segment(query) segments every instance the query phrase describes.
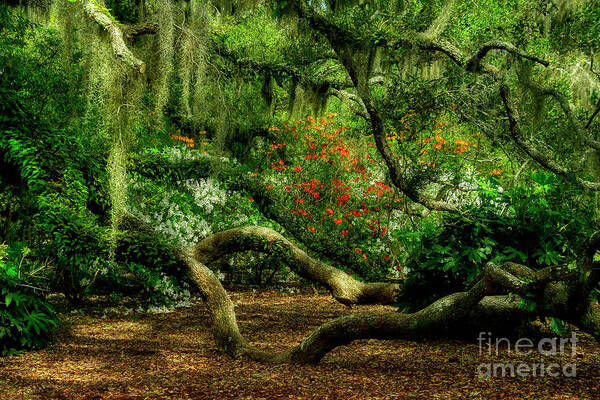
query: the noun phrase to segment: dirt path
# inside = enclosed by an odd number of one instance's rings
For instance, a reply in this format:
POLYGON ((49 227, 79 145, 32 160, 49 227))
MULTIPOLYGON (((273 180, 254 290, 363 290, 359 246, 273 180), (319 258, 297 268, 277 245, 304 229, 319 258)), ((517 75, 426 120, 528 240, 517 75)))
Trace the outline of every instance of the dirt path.
MULTIPOLYGON (((483 362, 537 362, 540 358, 509 355, 505 350, 493 358, 479 355, 479 346, 456 341, 433 340, 417 343, 402 341, 360 341, 333 351, 317 366, 267 365, 222 356, 214 351, 202 303, 167 314, 117 316, 102 318, 101 314, 66 316, 70 329, 60 334, 57 343, 48 349, 8 358, 0 358, 0 399, 270 399, 274 398, 343 399, 498 399, 600 399, 600 346, 584 337, 578 347, 576 356, 549 357, 560 363, 576 362, 577 377, 478 378, 477 367, 483 362)), ((242 331, 255 345, 274 349, 285 349, 296 343, 322 322, 349 312, 373 311, 386 308, 374 306, 356 308, 351 311, 325 295, 299 294, 283 294, 271 290, 255 292, 247 291, 233 294, 242 331)))

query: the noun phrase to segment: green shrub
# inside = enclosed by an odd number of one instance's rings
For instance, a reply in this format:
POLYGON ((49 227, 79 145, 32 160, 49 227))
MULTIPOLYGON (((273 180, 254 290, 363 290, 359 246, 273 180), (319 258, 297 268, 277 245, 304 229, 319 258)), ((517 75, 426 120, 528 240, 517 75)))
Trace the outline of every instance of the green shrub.
POLYGON ((4 356, 15 354, 21 350, 39 348, 45 346, 48 342, 50 331, 57 325, 58 321, 52 307, 35 290, 28 280, 31 276, 29 272, 23 270, 23 261, 28 251, 27 247, 22 253, 20 261, 11 261, 7 258, 6 245, 0 245, 0 295, 0 355, 4 356))
POLYGON ((578 188, 552 174, 536 173, 531 176, 532 184, 519 186, 505 190, 493 176, 488 183, 480 183, 478 202, 463 213, 444 215, 440 225, 436 228, 425 229, 415 242, 406 241, 412 250, 407 265, 410 270, 400 301, 401 307, 411 310, 418 309, 448 294, 464 289, 466 284, 478 275, 488 261, 498 264, 509 261, 526 265, 531 268, 537 269, 578 259, 585 245, 580 238, 590 236, 593 216, 582 204, 586 204, 582 199, 585 194, 578 188))

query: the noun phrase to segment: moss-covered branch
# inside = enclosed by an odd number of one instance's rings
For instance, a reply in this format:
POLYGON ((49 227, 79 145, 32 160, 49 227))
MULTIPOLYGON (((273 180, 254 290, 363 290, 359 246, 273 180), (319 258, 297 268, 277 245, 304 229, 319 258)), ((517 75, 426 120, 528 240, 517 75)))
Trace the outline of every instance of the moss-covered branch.
POLYGON ((117 58, 124 62, 128 66, 143 74, 146 69, 146 64, 135 56, 124 41, 124 35, 122 27, 114 18, 107 9, 96 0, 87 0, 84 4, 85 11, 89 18, 97 23, 108 32, 112 48, 117 58))

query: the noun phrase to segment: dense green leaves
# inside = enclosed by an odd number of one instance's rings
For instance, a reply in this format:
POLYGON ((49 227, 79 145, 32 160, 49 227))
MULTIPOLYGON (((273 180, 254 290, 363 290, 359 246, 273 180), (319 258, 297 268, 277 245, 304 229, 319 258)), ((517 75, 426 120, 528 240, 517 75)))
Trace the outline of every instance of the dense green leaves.
POLYGON ((499 264, 509 261, 526 265, 535 269, 561 264, 566 264, 581 257, 586 243, 580 239, 592 235, 593 217, 585 205, 574 200, 584 195, 579 189, 551 174, 537 172, 531 175, 532 184, 519 186, 505 190, 494 177, 479 190, 480 196, 479 205, 466 210, 464 214, 444 216, 438 228, 423 232, 418 241, 407 242, 411 255, 407 261, 411 271, 400 303, 412 309, 417 309, 444 295, 460 290, 480 272, 487 262, 499 264))
POLYGON ((44 300, 44 296, 32 286, 37 281, 28 262, 24 262, 29 251, 26 247, 17 253, 18 259, 7 259, 6 245, 0 245, 0 355, 3 356, 15 354, 22 349, 42 348, 48 341, 51 330, 57 326, 58 320, 51 306, 44 300))

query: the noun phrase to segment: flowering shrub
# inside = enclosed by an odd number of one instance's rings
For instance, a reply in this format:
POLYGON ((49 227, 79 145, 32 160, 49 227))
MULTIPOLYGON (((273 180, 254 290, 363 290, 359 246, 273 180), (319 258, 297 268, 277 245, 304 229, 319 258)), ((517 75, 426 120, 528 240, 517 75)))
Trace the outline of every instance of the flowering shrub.
POLYGON ((402 208, 404 204, 402 195, 385 182, 384 169, 376 162, 376 150, 352 135, 347 127, 334 125, 335 114, 329 113, 318 121, 309 115, 304 121, 295 120, 292 124, 284 123, 279 127, 275 126, 270 129, 274 141, 261 143, 261 149, 266 155, 265 161, 257 168, 268 181, 264 189, 268 191, 279 191, 288 207, 287 212, 304 221, 305 229, 316 236, 328 236, 346 244, 349 251, 358 253, 362 259, 391 266, 389 224, 396 208, 402 208))
POLYGON ((167 237, 185 246, 191 246, 205 236, 212 234, 212 228, 204 218, 192 211, 180 192, 163 188, 162 194, 159 192, 160 197, 156 198, 153 203, 147 202, 132 206, 130 210, 132 214, 138 217, 143 221, 153 227, 159 234, 163 234, 167 237))
MULTIPOLYGON (((311 116, 269 128, 270 139, 260 143, 259 153, 267 156, 257 166, 256 171, 266 177, 265 190, 282 193, 290 214, 304 222, 305 229, 317 238, 325 236, 344 243, 349 251, 354 252, 373 266, 381 266, 389 272, 399 273, 399 268, 397 235, 391 234, 392 227, 396 230, 409 223, 406 214, 410 205, 404 195, 387 182, 386 169, 372 140, 335 123, 336 114, 328 113, 318 120, 311 116)), ((452 199, 475 205, 479 196, 473 190, 482 174, 501 175, 502 169, 487 170, 488 165, 477 165, 477 169, 467 168, 466 159, 480 151, 481 138, 478 132, 472 135, 476 140, 457 137, 455 133, 445 131, 445 123, 436 120, 420 131, 411 126, 416 123, 414 114, 408 113, 400 119, 399 129, 391 130, 386 139, 393 154, 397 156, 411 185, 418 189, 429 182, 440 185, 455 185, 466 190, 460 199, 452 199)))

